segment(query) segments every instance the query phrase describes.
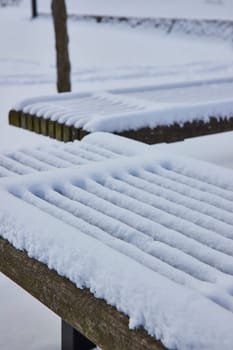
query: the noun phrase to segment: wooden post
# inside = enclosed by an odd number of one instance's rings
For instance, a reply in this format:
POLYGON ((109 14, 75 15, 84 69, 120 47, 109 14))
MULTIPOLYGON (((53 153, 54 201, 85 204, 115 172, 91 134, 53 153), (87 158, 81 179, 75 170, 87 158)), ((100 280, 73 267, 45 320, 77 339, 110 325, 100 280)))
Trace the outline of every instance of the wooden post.
POLYGON ((67 92, 71 91, 71 87, 70 72, 71 69, 69 56, 68 43, 69 42, 67 26, 67 13, 65 0, 52 0, 52 4, 51 6, 54 26, 55 38, 56 53, 57 71, 57 88, 58 92, 67 92))
POLYGON ((36 18, 38 16, 37 5, 37 0, 33 0, 31 1, 32 11, 32 18, 36 18))
POLYGON ((95 348, 96 346, 79 332, 63 320, 62 321, 62 350, 90 350, 95 348))

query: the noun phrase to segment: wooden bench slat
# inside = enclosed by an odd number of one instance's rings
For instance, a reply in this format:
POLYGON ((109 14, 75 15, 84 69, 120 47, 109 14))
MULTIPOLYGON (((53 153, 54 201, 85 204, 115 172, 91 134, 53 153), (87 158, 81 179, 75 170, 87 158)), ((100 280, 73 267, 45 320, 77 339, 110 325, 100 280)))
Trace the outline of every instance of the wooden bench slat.
MULTIPOLYGON (((221 118, 211 117, 209 122, 203 122, 202 120, 190 122, 187 122, 182 126, 176 123, 169 126, 163 125, 153 128, 143 128, 136 130, 129 130, 117 133, 115 132, 114 134, 132 139, 149 144, 154 144, 166 142, 168 143, 173 142, 182 141, 187 138, 209 135, 233 130, 233 117, 229 118, 221 118)), ((43 118, 22 113, 11 110, 9 113, 9 124, 36 132, 64 142, 68 142, 76 140, 80 140, 90 133, 88 131, 70 126, 54 121, 48 120, 43 118)))
POLYGON ((133 350, 162 350, 166 348, 158 341, 151 337, 143 330, 129 330, 128 325, 129 321, 128 317, 118 311, 104 301, 96 298, 87 289, 81 290, 68 280, 60 276, 54 271, 50 270, 47 266, 34 259, 28 257, 26 253, 16 249, 5 240, 0 237, 0 271, 3 273, 53 311, 74 328, 81 332, 85 336, 104 350, 133 350))

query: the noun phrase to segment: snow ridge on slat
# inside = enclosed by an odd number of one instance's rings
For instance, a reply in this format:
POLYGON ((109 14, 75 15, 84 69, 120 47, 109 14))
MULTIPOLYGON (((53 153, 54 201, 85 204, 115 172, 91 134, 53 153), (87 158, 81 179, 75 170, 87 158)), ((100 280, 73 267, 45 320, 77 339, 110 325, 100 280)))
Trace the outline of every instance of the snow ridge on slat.
MULTIPOLYGON (((116 172, 121 164, 118 159, 116 166, 112 161, 112 171, 104 173, 100 176, 93 170, 94 175, 80 176, 73 174, 71 179, 63 177, 49 184, 44 183, 27 186, 16 187, 10 190, 14 195, 69 224, 85 234, 95 238, 114 249, 150 269, 180 284, 196 290, 203 295, 230 312, 233 312, 233 224, 230 214, 233 205, 230 199, 231 191, 227 191, 225 181, 214 180, 202 172, 195 171, 183 161, 173 165, 165 156, 162 161, 150 156, 150 161, 144 161, 139 167, 138 163, 129 169, 123 166, 120 172, 116 172), (218 207, 216 200, 223 193, 222 201, 218 207), (204 193, 202 188, 206 184, 204 193)), ((91 154, 91 146, 85 145, 84 149, 88 149, 91 154)))
POLYGON ((59 122, 59 123, 69 125, 75 125, 77 128, 82 127, 90 120, 104 116, 138 111, 147 109, 146 104, 139 100, 130 99, 123 96, 112 95, 112 94, 103 92, 98 94, 89 94, 88 96, 78 95, 73 99, 62 99, 54 101, 45 101, 30 103, 23 107, 23 112, 59 122))
MULTIPOLYGON (((118 150, 118 146, 114 143, 115 141, 109 142, 109 136, 105 141, 105 136, 101 133, 101 141, 99 144, 95 137, 93 142, 92 137, 87 137, 81 142, 77 142, 65 144, 56 144, 56 146, 52 145, 48 147, 37 147, 28 149, 24 148, 13 151, 0 154, 0 178, 15 175, 29 174, 30 172, 41 171, 46 171, 53 170, 57 168, 67 168, 76 165, 83 165, 92 162, 105 161, 103 160, 117 158, 121 156, 128 155, 133 152, 128 152, 121 149, 118 150)), ((116 136, 112 136, 113 141, 116 136)))
MULTIPOLYGON (((14 159, 6 154, 1 154, 0 157, 0 164, 2 168, 4 168, 11 173, 13 173, 16 175, 21 175, 28 174, 35 171, 34 169, 25 165, 18 161, 19 160, 14 159)), ((5 176, 4 174, 3 176, 5 176)))
MULTIPOLYGON (((146 171, 140 174, 140 178, 145 181, 142 183, 155 184, 158 186, 162 185, 164 187, 161 191, 166 191, 166 193, 173 192, 177 200, 180 200, 180 198, 186 198, 186 199, 190 198, 194 201, 189 201, 190 205, 193 207, 196 199, 199 202, 205 202, 205 207, 202 209, 209 213, 210 207, 215 207, 219 209, 223 209, 226 212, 233 213, 233 203, 229 200, 223 198, 215 193, 211 193, 206 191, 202 188, 197 188, 189 186, 186 184, 175 181, 175 179, 167 178, 160 173, 159 169, 155 169, 157 170, 153 173, 146 171)), ((139 181, 138 184, 139 187, 139 181)), ((188 203, 185 204, 188 205, 188 203)))
POLYGON ((5 153, 0 156, 0 173, 4 178, 0 182, 1 201, 0 220, 1 235, 17 248, 27 251, 29 256, 42 262, 69 279, 80 288, 87 288, 98 298, 103 299, 129 316, 132 324, 144 328, 158 339, 165 337, 163 328, 158 335, 158 327, 164 323, 166 333, 170 323, 173 327, 169 334, 182 338, 187 334, 187 346, 177 346, 174 340, 169 348, 186 349, 221 349, 222 339, 228 339, 228 345, 224 349, 231 350, 233 307, 233 183, 231 171, 206 163, 157 151, 152 147, 111 135, 89 135, 83 141, 72 144, 55 144, 51 146, 5 153), (42 166, 50 168, 45 175, 38 170, 42 166), (135 306, 139 308, 135 319, 135 306), (190 339, 190 331, 195 335, 190 339))
POLYGON ((26 154, 26 152, 22 151, 17 151, 7 154, 8 157, 24 165, 37 171, 46 171, 51 170, 54 168, 45 162, 40 160, 39 158, 35 159, 35 158, 32 151, 32 154, 26 154))
MULTIPOLYGON (((186 219, 190 222, 200 225, 199 219, 202 218, 201 225, 206 228, 218 233, 220 231, 222 235, 229 238, 233 238, 232 229, 233 222, 232 213, 225 209, 220 208, 208 203, 209 202, 205 203, 203 197, 202 200, 192 198, 191 200, 187 195, 180 195, 179 192, 176 192, 176 182, 172 190, 166 189, 163 184, 163 178, 159 185, 150 182, 150 183, 143 180, 140 177, 135 179, 133 176, 129 176, 126 181, 129 186, 132 187, 132 196, 134 196, 133 192, 136 189, 143 189, 143 191, 150 195, 152 193, 160 197, 160 203, 153 203, 156 207, 161 209, 166 208, 167 212, 171 214, 183 216, 183 209, 186 208, 186 219), (218 221, 219 220, 222 222, 219 228, 218 221), (205 205, 203 207, 203 201, 205 205)), ((146 203, 150 203, 149 197, 146 203)), ((138 196, 140 199, 140 191, 138 196)), ((201 197, 202 193, 199 191, 201 197)), ((192 189, 189 191, 192 192, 192 189)))
POLYGON ((225 187, 221 187, 221 184, 218 186, 212 183, 210 179, 208 180, 196 174, 191 174, 174 169, 171 170, 163 168, 161 172, 165 173, 168 178, 179 182, 183 185, 187 184, 188 185, 192 187, 196 188, 204 192, 209 192, 218 196, 221 198, 228 199, 231 201, 233 200, 233 193, 230 188, 225 187))

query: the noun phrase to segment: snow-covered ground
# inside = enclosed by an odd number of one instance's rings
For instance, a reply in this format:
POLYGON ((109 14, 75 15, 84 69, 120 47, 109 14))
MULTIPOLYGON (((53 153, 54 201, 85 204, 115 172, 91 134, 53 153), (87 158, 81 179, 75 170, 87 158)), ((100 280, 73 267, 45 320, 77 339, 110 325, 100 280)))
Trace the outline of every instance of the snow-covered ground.
MULTIPOLYGON (((181 81, 191 82, 196 77, 205 79, 233 77, 233 51, 230 44, 217 41, 210 41, 179 36, 173 37, 162 35, 152 31, 142 31, 110 26, 80 23, 72 21, 69 25, 71 58, 73 71, 73 91, 98 90, 105 88, 130 87, 134 85, 144 85, 174 83, 181 81)), ((29 2, 25 0, 20 8, 0 8, 0 97, 0 149, 22 146, 30 147, 37 143, 50 144, 51 140, 23 130, 7 126, 7 112, 16 102, 28 97, 55 93, 55 80, 53 31, 50 19, 44 18, 34 21, 30 20, 30 9, 29 2)), ((4 350, 19 348, 38 350, 59 350, 60 322, 58 318, 7 279, 1 275, 0 282, 0 348, 4 350)), ((100 1, 96 2, 83 0, 79 1, 80 11, 89 13, 100 12, 119 14, 144 15, 151 13, 151 6, 158 11, 158 16, 168 16, 172 13, 185 17, 232 18, 233 6, 231 0, 223 1, 223 5, 206 4, 206 1, 166 0, 148 0, 148 5, 139 1, 122 1, 122 6, 115 2, 100 1)), ((233 132, 219 135, 199 138, 175 144, 153 146, 156 148, 188 155, 233 168, 233 132)), ((44 0, 44 5, 49 2, 44 0)))
MULTIPOLYGON (((93 14, 125 16, 144 17, 156 17, 154 18, 163 17, 179 18, 227 19, 233 19, 232 8, 232 0, 174 0, 144 0, 142 5, 142 0, 117 0, 119 1, 111 0, 82 0, 78 2, 75 0, 67 0, 68 12, 72 14, 93 14)), ((46 0, 38 0, 38 5, 39 11, 47 13, 50 11, 50 3, 46 0)))

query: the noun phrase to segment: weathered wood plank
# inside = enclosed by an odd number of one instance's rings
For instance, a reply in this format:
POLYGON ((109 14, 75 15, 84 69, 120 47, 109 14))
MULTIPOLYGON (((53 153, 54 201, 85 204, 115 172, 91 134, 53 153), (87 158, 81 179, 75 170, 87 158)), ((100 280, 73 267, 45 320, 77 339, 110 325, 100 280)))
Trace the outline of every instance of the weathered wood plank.
POLYGON ((153 144, 165 142, 172 142, 181 141, 185 139, 199 136, 203 136, 233 130, 233 117, 229 118, 221 118, 211 117, 209 122, 206 122, 199 120, 191 122, 187 122, 182 125, 175 123, 171 125, 167 126, 162 125, 157 127, 153 129, 148 128, 144 128, 137 130, 130 130, 119 133, 115 133, 118 135, 144 142, 148 144, 153 144))
POLYGON ((63 128, 64 124, 61 124, 57 122, 55 124, 55 138, 59 141, 63 141, 63 128))
POLYGON ((43 118, 41 118, 40 123, 41 130, 41 134, 45 136, 48 136, 48 120, 43 118))
MULTIPOLYGON (((208 123, 201 120, 197 120, 192 122, 187 122, 182 125, 175 123, 169 126, 163 125, 153 128, 143 128, 136 130, 129 130, 118 133, 116 132, 115 134, 147 143, 148 144, 153 144, 165 142, 172 142, 181 141, 188 138, 213 134, 233 130, 233 117, 229 118, 221 118, 211 117, 208 123)), ((55 138, 61 141, 67 142, 75 140, 80 140, 89 133, 85 130, 74 127, 76 126, 62 124, 34 116, 30 119, 29 115, 11 110, 9 113, 9 124, 26 128, 50 137, 55 138)))
POLYGON ((20 112, 14 110, 10 110, 8 118, 9 124, 17 127, 21 127, 21 123, 20 112))
POLYGON ((37 132, 35 133, 41 134, 41 119, 43 119, 34 115, 33 117, 34 123, 34 129, 33 131, 37 132))
POLYGON ((51 120, 49 120, 48 123, 48 136, 52 138, 55 138, 56 134, 55 136, 55 122, 51 120))
POLYGON ((27 123, 26 114, 22 112, 21 115, 21 128, 26 129, 27 129, 27 123))
POLYGON ((71 132, 71 127, 64 124, 63 129, 63 141, 66 142, 72 141, 71 132))
POLYGON ((34 119, 32 115, 28 114, 26 114, 26 119, 27 129, 31 131, 34 131, 34 119))
POLYGON ((11 279, 48 307, 64 320, 81 333, 104 350, 165 350, 164 346, 146 333, 144 330, 129 330, 128 325, 128 317, 118 311, 104 301, 96 298, 87 289, 81 290, 68 280, 58 275, 55 271, 49 270, 47 266, 33 259, 28 257, 26 253, 16 249, 5 240, 0 237, 0 271, 11 279))

